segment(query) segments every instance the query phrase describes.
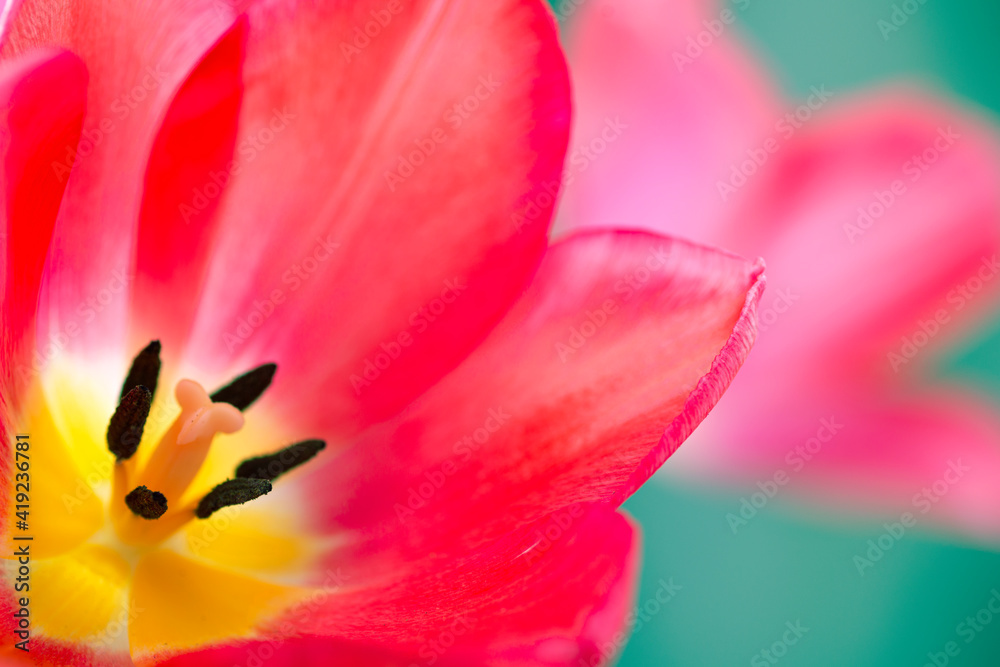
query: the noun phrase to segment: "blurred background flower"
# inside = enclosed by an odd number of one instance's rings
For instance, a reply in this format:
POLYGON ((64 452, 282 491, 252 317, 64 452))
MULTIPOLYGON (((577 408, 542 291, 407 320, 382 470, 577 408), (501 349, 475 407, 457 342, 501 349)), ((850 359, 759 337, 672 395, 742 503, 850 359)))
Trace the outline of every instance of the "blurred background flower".
POLYGON ((946 665, 995 665, 1000 648, 1000 432, 997 417, 997 252, 1000 241, 1000 157, 995 110, 1000 109, 1000 88, 991 72, 999 50, 985 27, 997 28, 1000 9, 982 2, 743 0, 727 4, 688 0, 589 0, 553 3, 564 24, 576 92, 577 114, 558 229, 628 224, 669 231, 767 259, 770 277, 758 347, 726 398, 660 476, 626 505, 643 524, 647 541, 638 619, 622 665, 946 665))

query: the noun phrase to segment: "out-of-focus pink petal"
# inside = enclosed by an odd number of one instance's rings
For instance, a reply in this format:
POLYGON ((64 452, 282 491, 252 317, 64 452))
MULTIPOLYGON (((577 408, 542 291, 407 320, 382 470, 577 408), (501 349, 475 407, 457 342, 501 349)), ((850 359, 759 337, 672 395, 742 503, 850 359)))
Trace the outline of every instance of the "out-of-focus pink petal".
POLYGON ((320 4, 286 1, 251 5, 242 124, 232 171, 237 171, 220 207, 223 216, 187 359, 222 375, 266 360, 280 365, 273 395, 284 402, 288 418, 305 429, 344 432, 394 413, 458 363, 488 333, 527 284, 543 252, 555 193, 545 185, 558 179, 568 134, 569 108, 567 76, 552 17, 538 0, 463 3, 440 0, 398 3, 366 2, 320 4))
POLYGON ((756 480, 761 486, 749 487, 754 492, 767 492, 769 486, 783 494, 822 500, 840 510, 859 510, 878 519, 897 518, 904 512, 912 513, 924 528, 946 526, 997 544, 1000 533, 1000 490, 995 483, 1000 476, 1000 424, 990 406, 962 391, 941 389, 911 397, 891 398, 876 392, 837 396, 831 393, 821 396, 805 393, 797 399, 762 400, 755 405, 726 402, 706 425, 696 446, 686 450, 676 461, 684 461, 683 473, 708 472, 714 477, 734 481, 756 480))
POLYGON ((586 3, 573 20, 568 42, 577 109, 566 171, 566 190, 558 222, 559 229, 616 226, 637 227, 680 235, 702 241, 710 239, 740 196, 722 198, 716 183, 727 178, 731 167, 747 158, 746 152, 772 135, 781 116, 778 96, 750 52, 741 48, 733 26, 722 21, 734 19, 739 10, 701 1, 663 2, 659 0, 596 0, 586 3))
POLYGON ((33 330, 42 271, 65 186, 52 169, 53 162, 61 157, 65 148, 75 146, 79 137, 86 101, 87 72, 82 62, 70 53, 44 50, 0 67, 0 105, 6 110, 0 117, 0 135, 4 139, 0 212, 0 294, 2 298, 0 317, 0 406, 5 414, 20 393, 14 386, 15 380, 29 378, 33 341, 25 335, 33 330))
MULTIPOLYGON (((1000 149, 994 133, 970 116, 914 93, 892 92, 848 102, 806 126, 775 158, 773 170, 745 187, 753 189, 753 198, 716 242, 737 251, 767 257, 772 294, 762 302, 762 334, 753 365, 766 375, 777 392, 784 386, 794 393, 806 381, 823 384, 846 378, 863 381, 891 379, 927 358, 925 347, 959 335, 974 314, 992 305, 1000 282, 997 254, 1000 249, 1000 194, 1000 149)), ((746 398, 758 391, 747 381, 746 398)))
MULTIPOLYGON (((1000 154, 995 136, 974 118, 914 93, 894 91, 837 105, 808 125, 776 157, 771 170, 746 186, 754 191, 747 206, 716 241, 745 252, 759 252, 768 258, 771 292, 760 303, 761 340, 725 400, 706 422, 696 447, 674 461, 677 474, 762 481, 787 466, 788 451, 814 437, 824 418, 836 418, 849 426, 807 466, 801 482, 845 504, 862 497, 887 513, 905 506, 932 474, 941 475, 949 457, 973 458, 982 474, 997 469, 998 433, 984 420, 971 418, 952 402, 935 405, 931 396, 911 405, 896 392, 915 369, 926 367, 946 341, 960 336, 980 312, 994 305, 997 288, 1000 200, 994 185, 1000 180, 1000 154)), ((956 491, 941 515, 979 535, 988 534, 995 519, 965 500, 967 491, 956 491)))
POLYGON ((763 286, 762 269, 730 254, 640 232, 591 232, 574 236, 550 248, 533 284, 508 317, 478 350, 395 422, 374 428, 348 451, 298 481, 315 500, 316 518, 333 531, 354 530, 365 537, 354 546, 361 568, 372 550, 389 549, 408 559, 429 551, 457 552, 497 538, 516 526, 577 502, 622 502, 674 452, 721 396, 748 353, 756 332, 755 308, 763 286))
POLYGON ((59 46, 80 55, 91 77, 81 140, 64 146, 54 162, 57 176, 65 182, 66 192, 57 220, 41 298, 45 329, 38 334, 43 343, 60 340, 59 350, 85 351, 90 356, 103 349, 120 348, 126 334, 126 318, 135 232, 148 156, 170 101, 190 71, 235 20, 225 4, 209 0, 167 3, 102 0, 79 2, 57 2, 50 0, 24 0, 14 15, 1 54, 5 61, 40 46, 59 46))

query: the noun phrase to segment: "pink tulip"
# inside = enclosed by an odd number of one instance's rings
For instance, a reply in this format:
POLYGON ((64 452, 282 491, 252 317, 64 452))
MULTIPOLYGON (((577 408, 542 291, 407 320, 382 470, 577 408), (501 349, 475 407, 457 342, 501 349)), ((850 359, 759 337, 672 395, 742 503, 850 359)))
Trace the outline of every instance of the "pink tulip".
POLYGON ((854 95, 817 83, 797 102, 780 100, 749 52, 741 48, 735 25, 744 2, 727 8, 696 0, 600 2, 583 9, 568 39, 579 114, 569 152, 593 139, 611 116, 629 127, 568 184, 560 227, 565 230, 620 223, 688 237, 768 259, 770 292, 761 305, 761 341, 742 377, 671 470, 683 477, 738 484, 751 492, 727 520, 737 533, 775 496, 794 493, 879 517, 949 527, 996 543, 1000 533, 1000 424, 981 398, 927 377, 940 351, 994 306, 999 278, 1000 154, 995 131, 972 113, 910 88, 880 89, 854 95))
POLYGON ((588 231, 549 246, 548 229, 562 177, 570 117, 568 76, 551 15, 538 0, 316 3, 288 0, 255 3, 26 0, 3 13, 0 83, 4 148, 0 429, 6 567, 0 592, 0 662, 47 665, 595 665, 609 661, 626 637, 638 563, 638 531, 617 508, 677 449, 725 391, 754 341, 763 267, 720 251, 644 232, 588 231))

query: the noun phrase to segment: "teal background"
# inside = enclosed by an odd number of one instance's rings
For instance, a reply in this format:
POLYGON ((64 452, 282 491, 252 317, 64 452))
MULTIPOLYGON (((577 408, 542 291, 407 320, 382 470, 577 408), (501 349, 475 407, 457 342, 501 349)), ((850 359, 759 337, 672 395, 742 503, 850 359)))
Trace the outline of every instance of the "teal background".
MULTIPOLYGON (((750 524, 733 535, 724 519, 745 493, 740 489, 721 490, 688 486, 656 477, 624 505, 642 525, 645 541, 640 606, 653 599, 662 582, 671 580, 682 588, 634 634, 618 664, 624 667, 668 666, 701 667, 748 665, 885 667, 934 665, 929 654, 937 653, 937 666, 1000 667, 1000 614, 968 643, 956 633, 957 625, 986 606, 992 588, 1000 589, 1000 554, 960 543, 956 538, 913 529, 861 578, 851 560, 884 531, 879 522, 838 520, 816 509, 778 500, 770 502, 750 524), (775 663, 753 657, 781 637, 787 623, 798 621, 809 631, 775 663), (953 640, 961 651, 955 658, 939 654, 953 640)), ((738 12, 741 31, 791 97, 806 92, 810 86, 825 84, 833 90, 859 89, 898 80, 914 82, 1000 113, 1000 4, 994 0, 926 0, 905 25, 885 39, 876 24, 889 18, 896 0, 751 0, 749 7, 738 12)), ((977 386, 1000 402, 1000 318, 949 354, 937 375, 977 386)))

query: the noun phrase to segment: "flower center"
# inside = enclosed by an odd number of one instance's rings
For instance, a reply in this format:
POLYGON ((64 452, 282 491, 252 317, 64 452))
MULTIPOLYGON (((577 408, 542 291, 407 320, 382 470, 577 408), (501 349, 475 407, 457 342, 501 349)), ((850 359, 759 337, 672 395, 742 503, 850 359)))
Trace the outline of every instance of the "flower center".
POLYGON ((312 458, 326 446, 322 440, 309 440, 294 444, 270 455, 245 460, 236 468, 234 478, 222 482, 201 498, 186 499, 185 495, 207 458, 216 433, 233 434, 244 426, 243 411, 261 396, 273 379, 277 365, 267 363, 244 374, 210 395, 195 380, 180 380, 173 391, 182 411, 142 465, 138 464, 136 455, 156 389, 160 367, 160 343, 154 340, 136 356, 122 389, 120 402, 109 423, 107 434, 108 448, 115 456, 109 517, 121 542, 138 547, 150 546, 160 543, 190 521, 208 518, 222 508, 245 503, 269 493, 275 478, 312 458))

